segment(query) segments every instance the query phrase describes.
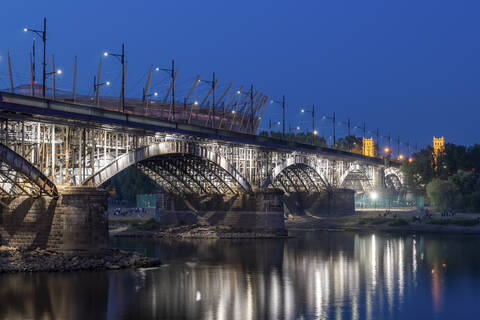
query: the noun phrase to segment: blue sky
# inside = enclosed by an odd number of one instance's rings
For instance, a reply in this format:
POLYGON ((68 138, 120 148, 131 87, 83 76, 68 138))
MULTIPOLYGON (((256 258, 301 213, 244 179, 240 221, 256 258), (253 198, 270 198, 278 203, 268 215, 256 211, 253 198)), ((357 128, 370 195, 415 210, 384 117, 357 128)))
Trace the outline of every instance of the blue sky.
MULTIPOLYGON (((40 28, 44 15, 48 18, 48 56, 55 54, 56 65, 64 70, 63 76, 57 78, 57 87, 72 90, 73 58, 77 54, 79 61, 78 81, 81 92, 90 93, 100 57, 105 50, 119 51, 125 41, 128 62, 127 95, 140 97, 150 64, 168 67, 173 57, 179 70, 178 93, 186 92, 198 73, 210 80, 213 70, 220 79, 219 87, 225 88, 231 80, 235 87, 252 84, 273 99, 280 99, 283 93, 287 98, 287 129, 289 124, 311 130, 310 117, 299 112, 302 106, 316 105, 318 128, 324 136, 331 136, 330 122, 321 120, 321 115, 330 115, 335 111, 340 122, 350 117, 357 126, 366 121, 367 129, 373 132, 379 127, 381 136, 391 135, 421 145, 431 144, 432 135, 444 135, 448 142, 471 145, 480 142, 480 131, 477 124, 480 118, 480 44, 478 40, 480 1, 415 0, 389 1, 374 0, 256 1, 94 1, 27 1, 3 1, 0 16, 0 88, 8 87, 6 56, 11 51, 16 85, 28 81, 28 58, 32 43, 32 36, 22 31, 25 26, 40 28)), ((119 95, 120 65, 115 59, 103 59, 102 78, 113 83, 104 93, 119 95)), ((267 128, 269 117, 274 122, 281 120, 279 105, 271 104, 264 116, 262 127, 267 128)), ((160 95, 167 91, 168 74, 156 74, 152 81, 160 95)), ((338 124, 338 134, 346 133, 346 126, 338 124)), ((39 50, 37 63, 39 72, 41 55, 39 50)))

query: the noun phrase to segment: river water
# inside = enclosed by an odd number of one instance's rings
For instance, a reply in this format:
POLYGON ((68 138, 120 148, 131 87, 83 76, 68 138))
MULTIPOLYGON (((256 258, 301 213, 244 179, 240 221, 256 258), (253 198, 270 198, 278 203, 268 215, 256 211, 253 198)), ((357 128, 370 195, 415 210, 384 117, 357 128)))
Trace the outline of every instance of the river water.
POLYGON ((216 319, 450 319, 480 319, 480 236, 402 235, 332 232, 303 233, 298 238, 262 240, 154 240, 120 239, 112 240, 112 246, 141 252, 161 258, 165 265, 154 269, 99 272, 80 272, 60 274, 22 274, 0 275, 0 319, 216 319))

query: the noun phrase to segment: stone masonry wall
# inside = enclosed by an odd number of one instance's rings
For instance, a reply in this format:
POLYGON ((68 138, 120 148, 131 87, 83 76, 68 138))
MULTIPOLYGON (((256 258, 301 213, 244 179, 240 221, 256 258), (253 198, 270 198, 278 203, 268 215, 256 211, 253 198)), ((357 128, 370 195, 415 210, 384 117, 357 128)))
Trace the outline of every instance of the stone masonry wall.
POLYGON ((7 197, 0 199, 4 205, 0 205, 0 244, 19 248, 32 249, 39 248, 57 250, 93 250, 106 247, 108 243, 108 223, 105 215, 107 203, 105 190, 82 187, 59 187, 60 195, 58 199, 46 196, 32 198, 27 196, 7 197))
POLYGON ((185 199, 170 197, 167 207, 158 209, 157 216, 160 222, 176 225, 181 224, 195 224, 228 226, 239 229, 258 230, 284 230, 283 197, 283 192, 278 190, 269 190, 250 194, 246 194, 229 196, 223 195, 218 195, 199 197, 189 197, 185 199))

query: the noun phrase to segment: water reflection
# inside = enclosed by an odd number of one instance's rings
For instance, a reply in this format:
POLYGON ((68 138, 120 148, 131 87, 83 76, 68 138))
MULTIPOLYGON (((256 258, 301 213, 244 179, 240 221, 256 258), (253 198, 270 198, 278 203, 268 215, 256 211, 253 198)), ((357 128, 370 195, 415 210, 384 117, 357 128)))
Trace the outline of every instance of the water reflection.
POLYGON ((167 264, 157 269, 91 273, 85 272, 66 274, 0 275, 0 318, 89 318, 128 319, 133 318, 178 319, 318 319, 333 318, 337 319, 432 318, 467 318, 480 297, 480 259, 476 253, 480 237, 407 236, 342 233, 311 233, 302 237, 286 240, 198 241, 159 241, 120 240, 115 244, 124 248, 141 250, 147 254, 158 256, 167 264))

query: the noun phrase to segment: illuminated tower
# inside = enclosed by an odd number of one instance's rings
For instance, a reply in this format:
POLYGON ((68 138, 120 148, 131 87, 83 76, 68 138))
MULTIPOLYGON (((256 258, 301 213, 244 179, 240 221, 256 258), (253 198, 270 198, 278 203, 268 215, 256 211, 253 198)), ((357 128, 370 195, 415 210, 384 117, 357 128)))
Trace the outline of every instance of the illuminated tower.
POLYGON ((362 154, 365 156, 374 157, 375 155, 375 146, 374 139, 372 138, 367 138, 363 137, 363 143, 362 154))
POLYGON ((433 139, 433 149, 434 163, 434 167, 436 171, 438 168, 438 157, 444 153, 445 149, 445 140, 443 136, 439 138, 438 138, 434 136, 433 139))

